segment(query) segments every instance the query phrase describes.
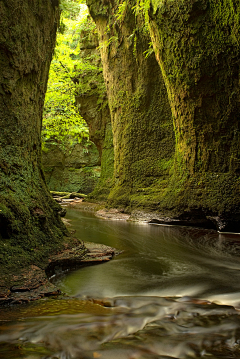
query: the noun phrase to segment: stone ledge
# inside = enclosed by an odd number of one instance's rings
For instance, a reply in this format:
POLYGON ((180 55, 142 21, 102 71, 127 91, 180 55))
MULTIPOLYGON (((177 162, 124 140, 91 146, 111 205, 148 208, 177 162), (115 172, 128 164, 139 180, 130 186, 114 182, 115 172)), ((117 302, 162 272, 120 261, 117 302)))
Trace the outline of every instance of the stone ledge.
POLYGON ((79 268, 90 265, 94 265, 110 261, 115 255, 122 253, 108 246, 92 243, 85 243, 73 248, 64 250, 56 255, 50 256, 49 263, 46 268, 42 269, 34 265, 29 266, 27 269, 23 270, 18 274, 14 275, 12 284, 8 287, 5 283, 0 283, 0 306, 26 303, 40 299, 44 297, 57 296, 61 294, 61 292, 55 285, 50 282, 49 278, 55 274, 63 273, 68 270, 71 269, 79 268))

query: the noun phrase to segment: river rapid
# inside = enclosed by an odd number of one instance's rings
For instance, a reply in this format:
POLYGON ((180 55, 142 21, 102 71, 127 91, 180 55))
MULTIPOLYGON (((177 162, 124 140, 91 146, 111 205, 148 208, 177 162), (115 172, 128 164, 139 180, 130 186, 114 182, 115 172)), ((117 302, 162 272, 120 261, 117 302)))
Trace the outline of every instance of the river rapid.
POLYGON ((0 358, 50 359, 91 358, 114 359, 179 358, 240 358, 240 236, 233 234, 220 234, 215 231, 193 228, 153 225, 115 220, 105 220, 95 217, 93 213, 68 208, 67 217, 76 231, 74 235, 84 241, 106 244, 124 252, 107 263, 86 267, 60 274, 51 279, 66 295, 56 299, 45 299, 26 305, 0 309, 0 358))

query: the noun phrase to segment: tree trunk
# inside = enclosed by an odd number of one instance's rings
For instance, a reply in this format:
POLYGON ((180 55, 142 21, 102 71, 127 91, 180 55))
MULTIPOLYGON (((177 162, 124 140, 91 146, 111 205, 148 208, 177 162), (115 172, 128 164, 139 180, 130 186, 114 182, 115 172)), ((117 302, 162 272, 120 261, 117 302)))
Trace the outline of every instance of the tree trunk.
POLYGON ((31 263, 43 264, 48 253, 61 245, 65 229, 58 214, 59 206, 52 199, 46 186, 41 166, 41 127, 42 113, 50 63, 55 42, 56 33, 59 17, 58 1, 48 0, 1 0, 0 5, 0 120, 1 125, 0 138, 0 258, 1 270, 18 267, 31 263))

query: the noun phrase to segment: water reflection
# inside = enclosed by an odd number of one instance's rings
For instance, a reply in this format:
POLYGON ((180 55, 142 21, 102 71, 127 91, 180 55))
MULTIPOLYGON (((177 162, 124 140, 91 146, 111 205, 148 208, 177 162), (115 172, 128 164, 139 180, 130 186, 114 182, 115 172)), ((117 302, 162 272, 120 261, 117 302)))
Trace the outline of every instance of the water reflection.
POLYGON ((112 358, 116 359, 159 358, 239 358, 240 323, 239 319, 240 297, 240 282, 239 237, 232 235, 219 235, 217 232, 186 228, 166 227, 97 219, 91 214, 70 209, 68 216, 76 229, 76 236, 85 241, 92 241, 109 245, 125 251, 109 263, 73 271, 62 277, 55 278, 55 281, 70 298, 42 301, 0 313, 0 357, 36 359, 45 358, 112 358))
POLYGON ((67 277, 58 279, 57 284, 68 294, 77 296, 108 297, 123 295, 140 295, 179 296, 190 295, 196 297, 207 298, 233 292, 240 292, 240 261, 238 255, 240 247, 239 237, 232 235, 220 235, 215 231, 200 230, 195 228, 169 227, 97 219, 90 213, 80 213, 75 210, 70 210, 68 215, 71 219, 78 236, 84 240, 88 239, 98 243, 105 243, 125 251, 113 261, 97 267, 90 267, 69 273, 67 277))

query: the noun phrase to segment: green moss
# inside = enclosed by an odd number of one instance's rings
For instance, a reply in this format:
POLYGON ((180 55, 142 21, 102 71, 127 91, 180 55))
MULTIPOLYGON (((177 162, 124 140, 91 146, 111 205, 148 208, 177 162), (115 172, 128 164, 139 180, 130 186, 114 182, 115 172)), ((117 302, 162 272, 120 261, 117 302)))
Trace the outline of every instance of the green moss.
POLYGON ((176 143, 174 166, 172 170, 168 188, 161 200, 161 209, 172 208, 177 212, 188 210, 192 208, 201 208, 207 213, 223 214, 230 211, 231 205, 233 213, 239 212, 239 195, 237 189, 238 185, 239 147, 238 137, 239 131, 239 86, 235 80, 239 75, 238 59, 239 47, 239 28, 240 6, 238 2, 223 0, 219 2, 201 0, 197 2, 190 1, 158 3, 154 1, 150 16, 150 30, 155 52, 162 71, 167 89, 173 115, 176 143), (201 186, 196 185, 201 182, 201 186))
POLYGON ((11 0, 1 4, 0 46, 2 50, 0 56, 1 71, 0 75, 1 91, 0 104, 2 129, 0 134, 0 270, 2 274, 8 271, 17 271, 23 266, 30 264, 36 264, 42 267, 47 262, 49 254, 56 251, 63 246, 64 236, 67 232, 58 214, 60 207, 51 197, 47 189, 43 176, 41 165, 41 152, 40 137, 43 100, 46 89, 49 67, 55 42, 55 35, 59 18, 59 12, 58 7, 52 7, 51 2, 45 2, 41 0, 37 3, 26 1, 11 0))
MULTIPOLYGON (((139 188, 149 187, 156 184, 159 178, 164 178, 168 176, 169 166, 171 166, 174 149, 174 136, 171 115, 166 92, 158 65, 153 55, 146 59, 144 53, 148 49, 150 40, 149 36, 145 30, 145 24, 141 17, 135 17, 133 7, 135 3, 130 1, 124 8, 124 22, 116 16, 118 9, 118 4, 110 5, 107 22, 103 28, 103 21, 97 16, 101 3, 94 1, 89 1, 88 5, 99 30, 102 43, 101 52, 103 64, 105 70, 105 82, 108 88, 108 99, 111 113, 114 149, 114 180, 107 175, 107 161, 105 168, 111 190, 108 200, 110 206, 128 206, 132 195, 137 192, 139 188), (118 42, 112 42, 105 46, 111 36, 117 36, 118 42)), ((113 159, 113 154, 108 156, 113 159)))
POLYGON ((97 148, 92 142, 83 142, 80 144, 75 144, 71 151, 66 153, 57 145, 48 145, 48 152, 43 154, 42 158, 46 181, 47 184, 50 190, 58 191, 77 192, 79 191, 85 193, 91 192, 96 185, 100 176, 99 155, 97 148))
POLYGON ((117 4, 111 3, 104 19, 97 16, 103 1, 88 0, 90 11, 97 25, 102 41, 101 52, 112 120, 114 151, 114 179, 109 197, 109 206, 139 207, 157 210, 166 215, 179 215, 192 210, 198 210, 206 216, 224 216, 230 220, 231 212, 239 217, 239 204, 240 142, 239 115, 240 111, 239 98, 239 31, 240 5, 237 0, 222 0, 218 2, 202 0, 194 1, 156 1, 146 2, 142 9, 149 24, 151 39, 146 33, 141 12, 135 17, 132 10, 135 2, 130 2, 124 11, 124 24, 115 15, 118 9, 117 4), (144 60, 143 54, 151 40, 159 66, 154 63, 154 56, 144 60), (105 46, 111 36, 117 35, 118 43, 112 42, 105 46))
MULTIPOLYGON (((94 67, 94 70, 80 74, 80 85, 82 82, 84 86, 80 86, 76 97, 76 101, 80 109, 80 113, 84 118, 89 126, 89 131, 90 139, 96 144, 101 160, 101 173, 99 181, 94 183, 95 185, 94 190, 88 198, 91 200, 102 200, 107 198, 110 190, 113 173, 113 165, 114 161, 112 135, 111 119, 108 104, 105 85, 103 77, 97 34, 92 32, 92 28, 89 30, 92 34, 90 40, 86 40, 86 37, 84 33, 80 44, 83 61, 89 60, 90 67, 94 67)), ((103 21, 102 16, 107 8, 104 4, 100 4, 98 16, 100 21, 103 21)), ((94 176, 99 177, 100 172, 96 172, 94 176)), ((109 43, 113 41, 113 35, 111 40, 109 43)), ((88 29, 86 29, 86 33, 88 33, 88 29)))
POLYGON ((110 123, 107 123, 105 129, 104 141, 103 145, 101 161, 101 175, 99 180, 93 192, 89 195, 88 199, 91 200, 95 199, 96 200, 106 200, 112 187, 113 183, 114 161, 114 155, 113 140, 112 127, 110 123))
POLYGON ((62 247, 63 239, 63 233, 68 234, 64 227, 60 222, 57 213, 61 208, 56 202, 52 203, 50 198, 48 199, 49 205, 51 202, 52 208, 48 207, 43 194, 41 198, 31 197, 27 200, 23 193, 17 195, 14 193, 9 192, 6 196, 0 195, 1 208, 0 215, 0 239, 2 244, 0 247, 0 267, 2 271, 15 270, 19 267, 34 263, 42 267, 46 263, 48 255, 62 247))

